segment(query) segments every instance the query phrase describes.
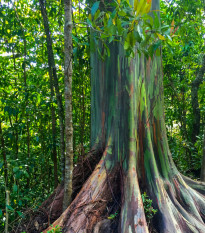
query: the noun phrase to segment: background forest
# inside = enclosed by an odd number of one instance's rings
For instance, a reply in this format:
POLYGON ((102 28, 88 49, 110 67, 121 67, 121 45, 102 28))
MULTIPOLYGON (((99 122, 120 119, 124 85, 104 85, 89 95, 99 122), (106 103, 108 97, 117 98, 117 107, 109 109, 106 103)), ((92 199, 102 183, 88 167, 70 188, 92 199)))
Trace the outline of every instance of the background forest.
MULTIPOLYGON (((61 180, 61 132, 61 120, 64 116, 64 8, 63 1, 22 0, 14 1, 1 0, 0 7, 0 107, 0 229, 2 233, 8 219, 10 231, 19 219, 23 219, 29 211, 37 208, 52 192, 61 180), (49 74, 49 51, 48 40, 45 30, 45 21, 47 21, 52 42, 53 60, 56 71, 56 79, 51 80, 49 74), (9 210, 9 218, 6 217, 6 205, 9 210), (44 14, 40 3, 44 4, 44 14)), ((200 178, 203 149, 205 113, 205 84, 204 80, 205 64, 205 47, 204 43, 205 27, 204 6, 200 0, 163 0, 161 4, 161 21, 165 36, 161 36, 161 41, 157 46, 162 46, 164 79, 165 115, 168 139, 174 161, 181 173, 195 179, 200 178)), ((80 1, 73 1, 73 29, 72 33, 73 45, 73 67, 72 88, 74 164, 82 160, 90 149, 90 97, 91 93, 90 80, 90 41, 89 36, 91 27, 88 16, 92 10, 80 1)), ((144 52, 149 54, 144 43, 144 52)))

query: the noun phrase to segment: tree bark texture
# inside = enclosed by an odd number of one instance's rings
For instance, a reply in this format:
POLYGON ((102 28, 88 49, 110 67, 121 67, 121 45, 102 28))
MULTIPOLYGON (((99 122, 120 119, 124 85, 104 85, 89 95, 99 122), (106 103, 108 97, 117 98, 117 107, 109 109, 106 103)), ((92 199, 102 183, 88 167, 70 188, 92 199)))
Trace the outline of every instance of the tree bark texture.
POLYGON ((72 193, 72 183, 73 161, 73 136, 72 113, 72 4, 71 0, 64 0, 65 18, 64 34, 65 58, 64 84, 65 86, 65 143, 66 147, 65 148, 65 171, 64 192, 64 196, 63 211, 67 208, 71 201, 72 193))
POLYGON ((203 145, 203 149, 202 152, 203 150, 202 158, 201 173, 201 181, 205 182, 205 129, 204 132, 204 136, 203 145))
POLYGON ((1 119, 0 121, 0 134, 1 146, 1 150, 4 163, 4 174, 5 186, 7 189, 8 175, 8 167, 6 152, 4 140, 2 129, 1 123, 2 125, 1 119))
POLYGON ((197 75, 196 79, 192 82, 191 95, 192 102, 193 114, 193 118, 192 135, 192 141, 193 145, 195 143, 200 132, 200 121, 201 117, 199 105, 198 98, 198 90, 200 85, 203 81, 204 80, 205 66, 205 55, 203 55, 202 61, 202 65, 197 74, 197 75))
MULTIPOLYGON (((54 165, 54 187, 56 188, 58 185, 58 173, 57 158, 56 141, 56 120, 55 109, 52 102, 54 95, 53 85, 52 81, 52 77, 49 73, 50 79, 51 96, 51 109, 52 125, 52 158, 54 165)), ((50 71, 49 72, 50 74, 50 71)))
POLYGON ((64 113, 62 101, 62 97, 59 89, 58 80, 55 64, 54 56, 53 52, 52 41, 51 35, 49 27, 48 18, 45 6, 43 0, 39 0, 40 5, 41 9, 41 13, 43 18, 45 32, 46 34, 47 47, 48 61, 49 69, 50 69, 52 73, 52 77, 55 89, 56 96, 57 100, 58 110, 59 119, 60 127, 60 141, 61 161, 62 179, 64 182, 64 174, 65 156, 64 154, 65 150, 64 131, 64 113))
MULTIPOLYGON (((120 218, 116 232, 125 233, 145 233, 149 232, 145 216, 141 193, 145 191, 153 201, 153 207, 158 210, 154 218, 154 224, 157 231, 161 233, 178 233, 205 232, 205 184, 193 181, 181 175, 174 165, 168 145, 164 116, 162 63, 160 55, 147 59, 142 55, 137 55, 133 58, 126 57, 123 47, 118 43, 111 43, 110 48, 110 55, 103 62, 95 51, 91 56, 92 73, 91 78, 92 94, 91 105, 92 109, 91 116, 91 123, 92 145, 94 146, 100 142, 106 145, 101 160, 72 203, 54 224, 62 227, 63 232, 76 233, 87 233, 96 232, 103 220, 109 217, 109 203, 116 202, 117 197, 120 193, 121 200, 118 204, 120 211, 120 218)), ((152 0, 152 10, 159 10, 159 0, 152 0)))

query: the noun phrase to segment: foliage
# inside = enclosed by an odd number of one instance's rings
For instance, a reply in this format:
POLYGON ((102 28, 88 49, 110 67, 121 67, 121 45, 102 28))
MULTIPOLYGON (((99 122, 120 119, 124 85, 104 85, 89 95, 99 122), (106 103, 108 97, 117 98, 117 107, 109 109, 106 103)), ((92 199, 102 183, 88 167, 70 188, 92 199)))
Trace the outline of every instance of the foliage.
POLYGON ((153 17, 149 14, 151 7, 152 1, 140 0, 142 1, 135 0, 132 6, 128 0, 119 0, 108 4, 100 4, 100 2, 95 2, 91 9, 91 15, 90 13, 87 20, 87 24, 93 29, 92 32, 95 36, 93 40, 91 40, 91 51, 93 48, 97 48, 98 52, 102 59, 105 59, 105 57, 110 55, 109 44, 114 41, 122 43, 126 51, 128 56, 132 55, 133 56, 137 53, 152 57, 154 53, 160 54, 160 49, 161 41, 167 40, 171 39, 169 35, 169 26, 160 27, 159 19, 159 15, 156 11, 152 11, 153 17), (135 46, 137 42, 138 46, 135 46))
MULTIPOLYGON (((200 0, 178 0, 167 3, 167 1, 161 1, 161 17, 162 25, 159 24, 158 12, 150 11, 151 1, 135 0, 133 6, 126 0, 113 1, 111 7, 106 5, 101 1, 96 1, 90 9, 81 2, 73 0, 73 94, 74 158, 75 164, 90 150, 90 57, 89 50, 97 46, 100 56, 104 59, 110 53, 109 47, 112 42, 121 42, 128 54, 132 56, 137 52, 151 57, 155 52, 159 54, 161 45, 163 49, 164 82, 166 121, 168 132, 168 137, 173 158, 181 172, 187 175, 197 177, 197 173, 200 169, 203 136, 202 127, 204 123, 205 109, 204 104, 205 94, 204 81, 198 91, 201 116, 201 131, 195 144, 191 144, 191 133, 193 126, 193 113, 191 103, 191 85, 201 65, 201 59, 204 52, 204 18, 203 7, 200 0), (95 34, 94 40, 90 41, 90 32, 95 34), (154 14, 154 20, 150 15, 154 14)), ((35 209, 52 191, 54 187, 54 160, 52 156, 53 143, 52 138, 52 128, 51 105, 55 108, 57 122, 56 143, 58 155, 58 169, 60 164, 59 147, 60 140, 59 131, 59 125, 56 96, 50 99, 50 87, 47 63, 47 55, 46 40, 38 0, 23 0, 15 1, 5 0, 1 2, 0 15, 0 32, 1 36, 0 61, 0 122, 2 130, 0 152, 0 232, 4 229, 6 208, 5 197, 6 190, 10 190, 9 223, 25 217, 24 213, 29 207, 35 209), (5 150, 6 160, 2 156, 5 150), (8 176, 6 181, 5 176, 7 171, 8 176)), ((63 63, 64 65, 63 1, 47 1, 46 6, 50 27, 60 90, 63 94, 64 82, 63 78, 64 74, 63 63)), ((150 220, 155 213, 151 202, 146 193, 142 195, 146 214, 150 220)), ((115 218, 117 213, 110 216, 110 218, 115 218)), ((60 178, 60 169, 58 171, 60 178)))
MULTIPOLYGON (((191 134, 192 136, 194 115, 191 100, 191 90, 192 84, 196 77, 199 70, 204 52, 204 35, 205 31, 204 24, 204 14, 203 3, 199 0, 195 1, 172 1, 169 3, 161 0, 161 16, 163 24, 171 26, 170 33, 172 40, 167 42, 163 48, 164 87, 165 103, 165 109, 166 123, 168 131, 168 137, 172 154, 176 165, 182 173, 196 177, 199 177, 199 173, 201 165, 202 148, 203 140, 203 127, 204 118, 202 117, 200 122, 197 123, 201 125, 201 130, 198 136, 197 142, 192 143, 191 134)), ((204 116, 204 81, 198 90, 199 105, 201 116, 204 116)))
POLYGON ((152 219, 157 212, 157 209, 154 209, 152 206, 152 200, 150 199, 149 198, 147 194, 146 193, 145 191, 141 196, 142 198, 144 208, 146 220, 148 225, 150 224, 152 219))
MULTIPOLYGON (((1 17, 0 24, 1 41, 0 58, 0 70, 1 74, 0 87, 0 120, 2 131, 2 137, 4 141, 4 148, 0 145, 0 153, 2 154, 5 149, 6 161, 0 155, 0 231, 3 231, 5 222, 5 185, 10 192, 10 199, 9 222, 10 223, 19 218, 23 217, 22 213, 32 206, 33 209, 41 204, 52 191, 54 186, 54 161, 52 155, 53 142, 52 139, 52 129, 51 106, 53 105, 55 109, 57 121, 56 144, 58 155, 58 168, 60 164, 59 145, 60 141, 59 132, 59 125, 56 96, 52 100, 50 97, 50 87, 47 63, 47 55, 46 40, 44 31, 42 18, 38 1, 5 1, 1 4, 0 13, 1 17), (8 176, 6 183, 5 176, 5 163, 7 163, 7 170, 8 176)), ((90 129, 90 108, 89 49, 87 28, 83 29, 74 26, 73 33, 73 54, 74 58, 73 93, 73 112, 75 163, 80 159, 80 155, 84 156, 89 149, 90 129)), ((60 92, 63 93, 64 84, 63 75, 64 54, 63 41, 63 6, 62 1, 54 2, 48 1, 46 5, 49 20, 57 71, 59 79, 60 92)), ((76 8, 74 15, 74 19, 77 24, 81 20, 85 20, 86 16, 85 11, 78 7, 80 3, 73 1, 73 7, 76 8)), ((60 168, 58 171, 60 178, 60 168)))
POLYGON ((117 217, 119 213, 117 212, 114 213, 109 216, 108 215, 108 219, 112 219, 111 220, 116 218, 117 217))
POLYGON ((60 228, 57 224, 57 226, 46 232, 49 233, 61 233, 62 232, 61 229, 62 231, 61 226, 60 228))

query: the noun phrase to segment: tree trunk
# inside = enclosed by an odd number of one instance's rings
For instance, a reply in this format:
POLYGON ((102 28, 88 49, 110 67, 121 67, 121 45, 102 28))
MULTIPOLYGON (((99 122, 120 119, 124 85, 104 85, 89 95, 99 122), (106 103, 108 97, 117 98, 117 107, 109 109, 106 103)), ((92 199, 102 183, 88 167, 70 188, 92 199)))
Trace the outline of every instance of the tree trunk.
MULTIPOLYGON (((56 122, 55 109, 52 102, 54 95, 53 85, 54 84, 50 83, 51 93, 51 110, 52 126, 52 158, 54 165, 54 187, 56 188, 58 185, 58 175, 57 158, 56 141, 56 122)), ((52 76, 48 75, 50 76, 50 82, 52 82, 52 76)), ((50 74, 50 71, 49 72, 50 74)))
POLYGON ((65 146, 66 144, 65 151, 65 174, 64 189, 64 193, 63 210, 65 210, 71 202, 72 190, 72 183, 73 161, 73 136, 72 113, 72 14, 71 9, 72 11, 72 5, 71 0, 64 0, 65 18, 64 34, 65 40, 64 38, 65 54, 65 69, 64 74, 65 96, 65 146))
POLYGON ((194 145, 200 132, 200 120, 201 116, 200 115, 200 111, 198 99, 198 90, 200 85, 203 81, 204 80, 205 66, 205 55, 203 55, 202 64, 201 68, 200 68, 196 78, 192 83, 191 94, 192 103, 193 113, 193 118, 192 135, 192 142, 194 145))
MULTIPOLYGON (((100 60, 96 52, 91 55, 92 75, 91 125, 92 145, 102 141, 105 145, 105 149, 102 158, 92 174, 86 182, 79 193, 69 207, 52 226, 60 225, 64 232, 74 233, 93 232, 99 232, 99 223, 110 216, 113 212, 108 206, 119 205, 120 218, 116 232, 127 233, 149 232, 145 216, 141 193, 146 191, 153 201, 153 205, 158 211, 154 219, 154 224, 157 231, 164 233, 175 232, 180 233, 205 232, 205 184, 195 182, 181 175, 177 170, 172 160, 167 141, 164 114, 162 67, 161 56, 154 55, 153 58, 146 59, 143 55, 136 55, 134 59, 126 57, 123 47, 118 43, 111 43, 110 48, 110 56, 104 61, 100 60), (116 200, 121 195, 120 203, 116 200)), ((159 0, 152 0, 152 10, 159 10, 159 0)))
POLYGON ((57 99, 58 109, 59 118, 60 126, 60 141, 61 159, 61 163, 62 177, 62 181, 64 181, 64 174, 65 158, 64 154, 65 150, 64 131, 64 113, 62 101, 62 97, 59 89, 57 73, 56 72, 55 62, 54 57, 52 45, 52 40, 48 22, 48 19, 46 10, 43 0, 39 0, 40 5, 41 9, 41 13, 43 17, 44 27, 46 35, 47 46, 48 62, 49 68, 52 72, 52 74, 55 90, 57 99))
POLYGON ((4 163, 4 174, 5 186, 5 190, 7 189, 8 175, 8 167, 6 152, 4 140, 2 129, 1 125, 2 123, 0 119, 0 134, 1 146, 1 150, 4 163))
POLYGON ((203 150, 202 158, 201 173, 201 181, 205 182, 205 129, 204 132, 204 138, 203 145, 203 149, 202 152, 203 150))

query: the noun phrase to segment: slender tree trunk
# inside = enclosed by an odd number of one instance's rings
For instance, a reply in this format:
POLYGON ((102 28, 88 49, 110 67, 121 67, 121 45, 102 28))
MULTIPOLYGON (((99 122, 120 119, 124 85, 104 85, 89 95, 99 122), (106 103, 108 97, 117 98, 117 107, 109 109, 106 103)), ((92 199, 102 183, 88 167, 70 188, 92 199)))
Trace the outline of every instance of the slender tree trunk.
MULTIPOLYGON (((18 158, 18 149, 19 151, 18 144, 18 114, 16 114, 15 127, 15 145, 16 151, 15 149, 16 153, 16 158, 18 158)), ((14 71, 17 72, 16 69, 16 63, 15 58, 14 49, 12 49, 13 55, 14 67, 14 71)), ((17 89, 17 81, 15 78, 15 85, 17 89)))
POLYGON ((18 158, 19 149, 18 142, 19 141, 18 136, 18 114, 16 114, 15 125, 15 140, 16 154, 16 158, 18 158))
POLYGON ((202 152, 203 150, 202 159, 201 174, 201 181, 205 182, 205 129, 204 132, 204 138, 203 145, 203 149, 202 152))
MULTIPOLYGON (((58 185, 58 175, 57 158, 56 141, 56 124, 55 109, 52 103, 51 104, 51 109, 52 125, 52 158, 54 165, 54 187, 56 188, 58 185)), ((51 94, 52 97, 51 98, 52 100, 53 95, 51 94)))
POLYGON ((71 0, 64 0, 65 18, 64 35, 65 57, 65 69, 64 73, 65 93, 65 139, 66 143, 65 162, 65 179, 64 192, 63 211, 67 208, 71 201, 72 189, 72 183, 73 161, 73 136, 72 113, 72 4, 71 0))
POLYGON ((12 141, 11 139, 11 144, 14 144, 12 146, 15 153, 15 159, 19 158, 18 157, 18 144, 16 143, 18 143, 16 135, 16 130, 12 122, 11 114, 10 116, 9 114, 9 119, 10 125, 13 131, 12 134, 14 139, 12 141))
MULTIPOLYGON (((26 64, 27 48, 26 38, 25 35, 24 30, 22 24, 21 27, 23 35, 24 47, 24 61, 23 66, 24 72, 23 70, 24 78, 24 82, 25 92, 29 92, 28 90, 27 83, 27 79, 26 64)), ((26 119, 27 141, 27 156, 29 160, 30 157, 30 134, 29 113, 27 111, 28 101, 28 97, 27 97, 25 106, 26 108, 26 119)), ((27 178, 27 187, 31 186, 30 185, 30 178, 27 178)), ((27 171, 29 175, 29 167, 27 167, 27 171)))
POLYGON ((84 151, 84 140, 85 124, 85 97, 84 90, 84 86, 82 86, 82 107, 80 108, 82 112, 81 123, 81 131, 80 135, 81 139, 81 157, 84 157, 85 152, 84 151))
POLYGON ((8 228, 9 230, 9 210, 8 206, 10 205, 10 194, 9 190, 6 190, 6 214, 5 229, 5 233, 9 233, 8 228))
POLYGON ((43 0, 39 0, 40 5, 41 9, 41 13, 43 18, 45 32, 46 34, 47 47, 48 61, 49 68, 51 69, 52 73, 57 101, 58 106, 58 110, 60 126, 60 140, 61 160, 62 180, 63 182, 64 180, 64 176, 65 156, 64 154, 65 150, 64 131, 64 113, 62 101, 62 97, 59 89, 58 80, 55 64, 54 56, 53 52, 52 41, 51 35, 48 22, 48 18, 45 6, 43 0))
POLYGON ((52 127, 52 158, 54 165, 54 187, 56 188, 58 185, 58 176, 57 159, 56 141, 56 118, 55 109, 53 105, 54 93, 53 79, 52 70, 50 66, 49 67, 49 76, 50 82, 51 98, 50 96, 51 104, 51 109, 52 127))
POLYGON ((52 72, 49 67, 50 86, 51 92, 51 109, 52 125, 52 158, 54 165, 54 183, 55 189, 58 185, 58 173, 57 162, 57 158, 56 141, 56 122, 55 109, 53 105, 54 92, 53 87, 52 72))
POLYGON ((1 125, 2 123, 0 119, 0 133, 1 147, 2 155, 4 163, 4 174, 5 186, 7 189, 8 175, 8 165, 7 161, 6 152, 4 140, 2 129, 1 125))
POLYGON ((192 142, 194 145, 196 141, 200 131, 200 118, 201 120, 199 104, 198 99, 198 90, 200 85, 203 81, 204 80, 205 66, 205 55, 203 55, 202 64, 202 65, 197 74, 197 75, 196 79, 192 82, 191 95, 192 102, 193 114, 193 118, 192 135, 192 142))

